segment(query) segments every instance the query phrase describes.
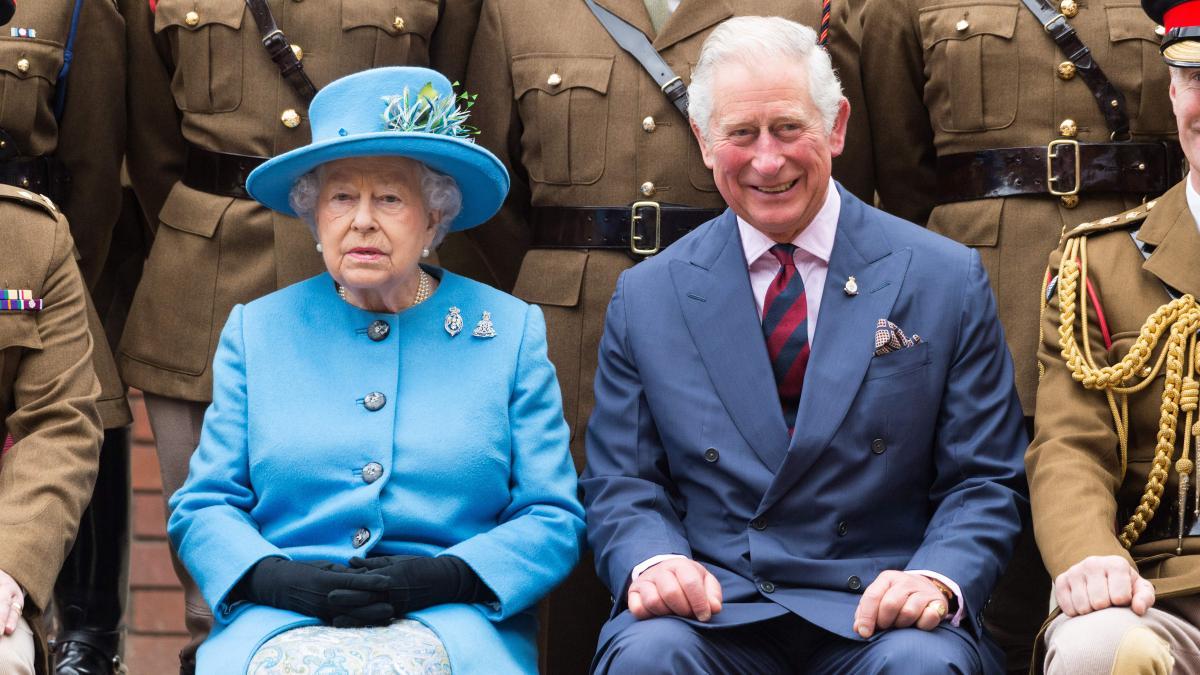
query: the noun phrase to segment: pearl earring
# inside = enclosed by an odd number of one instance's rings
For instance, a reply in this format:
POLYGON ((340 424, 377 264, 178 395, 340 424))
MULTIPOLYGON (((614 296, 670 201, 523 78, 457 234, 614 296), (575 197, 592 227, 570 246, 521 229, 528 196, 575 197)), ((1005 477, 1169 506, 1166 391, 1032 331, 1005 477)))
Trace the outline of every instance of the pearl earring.
POLYGON ((428 258, 430 255, 430 249, 427 247, 423 248, 423 249, 421 254, 423 258, 428 258))
POLYGON ((317 243, 315 249, 316 247, 316 251, 320 253, 323 252, 323 247, 321 243, 317 243))

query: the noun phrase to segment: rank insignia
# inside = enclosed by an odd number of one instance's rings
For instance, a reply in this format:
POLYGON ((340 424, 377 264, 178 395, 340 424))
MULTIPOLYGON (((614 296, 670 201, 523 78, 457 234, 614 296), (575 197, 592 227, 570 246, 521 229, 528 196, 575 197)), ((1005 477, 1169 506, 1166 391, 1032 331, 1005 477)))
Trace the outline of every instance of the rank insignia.
POLYGON ((31 290, 25 289, 0 289, 0 311, 40 311, 43 306, 43 300, 40 298, 34 298, 31 290))

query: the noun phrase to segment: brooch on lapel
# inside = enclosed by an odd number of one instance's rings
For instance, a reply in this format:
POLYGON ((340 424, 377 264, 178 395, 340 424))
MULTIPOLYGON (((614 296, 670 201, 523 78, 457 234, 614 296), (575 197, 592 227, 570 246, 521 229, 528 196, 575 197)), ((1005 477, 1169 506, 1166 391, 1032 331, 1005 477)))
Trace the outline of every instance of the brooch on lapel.
POLYGON ((0 311, 26 311, 33 312, 40 311, 43 306, 43 300, 40 298, 34 298, 31 290, 25 289, 4 289, 0 291, 0 311))
POLYGON ((854 276, 849 276, 849 277, 843 289, 844 293, 848 296, 852 297, 858 295, 858 286, 854 276))
POLYGON ((451 306, 444 320, 444 328, 448 334, 452 337, 456 336, 463 329, 463 320, 459 308, 455 306, 451 306))
POLYGON ((485 310, 480 321, 477 324, 471 335, 481 338, 491 338, 496 336, 496 332, 492 323, 490 312, 485 310))

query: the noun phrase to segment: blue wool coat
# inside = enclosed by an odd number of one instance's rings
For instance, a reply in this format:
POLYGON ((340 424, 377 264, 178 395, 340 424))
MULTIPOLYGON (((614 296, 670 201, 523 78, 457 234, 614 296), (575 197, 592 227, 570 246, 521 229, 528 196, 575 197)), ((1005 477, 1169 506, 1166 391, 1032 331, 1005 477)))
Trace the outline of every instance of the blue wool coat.
POLYGON ((351 556, 455 554, 471 566, 499 600, 491 605, 442 605, 409 615, 434 630, 446 646, 454 673, 536 673, 534 605, 577 564, 584 529, 557 382, 546 352, 544 321, 539 308, 454 274, 431 270, 442 282, 430 300, 396 315, 367 312, 340 300, 327 273, 234 309, 222 334, 214 363, 214 393, 186 484, 171 498, 170 537, 213 611, 217 624, 199 652, 198 673, 243 672, 255 650, 271 637, 290 628, 320 623, 314 617, 229 599, 230 592, 255 563, 267 556, 346 562, 351 556), (453 338, 442 325, 451 305, 460 308, 465 328, 453 338), (491 312, 495 338, 474 337, 471 332, 485 310, 491 312), (384 340, 371 340, 366 329, 375 321, 385 321, 390 329, 384 340), (382 466, 382 478, 367 483, 362 469, 373 462, 382 466), (376 391, 387 399, 378 411, 368 410, 363 400, 376 391))

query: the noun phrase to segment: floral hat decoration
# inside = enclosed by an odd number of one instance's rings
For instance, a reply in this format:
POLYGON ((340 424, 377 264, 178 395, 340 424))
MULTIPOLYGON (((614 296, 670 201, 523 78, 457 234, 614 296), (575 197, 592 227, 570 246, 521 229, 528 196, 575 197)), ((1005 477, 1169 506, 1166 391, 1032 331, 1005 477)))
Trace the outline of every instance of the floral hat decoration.
POLYGON ((437 71, 416 67, 389 67, 362 71, 334 81, 318 92, 309 107, 312 143, 274 157, 251 172, 246 185, 251 196, 272 210, 295 216, 287 197, 298 178, 324 163, 349 157, 390 156, 411 158, 455 179, 462 193, 462 210, 449 228, 457 232, 482 223, 498 211, 511 185, 506 169, 494 155, 474 142, 475 130, 466 124, 472 98, 455 94, 449 81, 437 71))

